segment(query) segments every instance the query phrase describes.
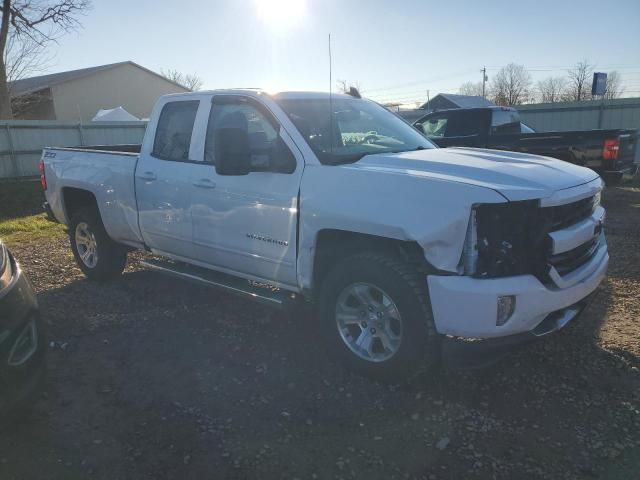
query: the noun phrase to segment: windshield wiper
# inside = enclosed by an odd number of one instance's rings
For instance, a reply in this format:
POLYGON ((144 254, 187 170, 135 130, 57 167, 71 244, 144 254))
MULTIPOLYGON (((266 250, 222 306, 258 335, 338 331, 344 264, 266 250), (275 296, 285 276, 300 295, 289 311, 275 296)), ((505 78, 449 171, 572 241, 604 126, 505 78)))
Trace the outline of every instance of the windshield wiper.
POLYGON ((375 152, 363 152, 355 154, 346 155, 340 156, 331 156, 327 155, 325 163, 331 165, 337 165, 357 162, 365 156, 373 155, 401 153, 405 152, 414 151, 424 150, 428 149, 427 147, 420 145, 415 148, 411 149, 396 150, 375 152))
POLYGON ((358 161, 367 155, 370 155, 371 153, 364 152, 362 153, 339 156, 328 157, 325 163, 331 165, 336 165, 350 163, 354 163, 358 161))

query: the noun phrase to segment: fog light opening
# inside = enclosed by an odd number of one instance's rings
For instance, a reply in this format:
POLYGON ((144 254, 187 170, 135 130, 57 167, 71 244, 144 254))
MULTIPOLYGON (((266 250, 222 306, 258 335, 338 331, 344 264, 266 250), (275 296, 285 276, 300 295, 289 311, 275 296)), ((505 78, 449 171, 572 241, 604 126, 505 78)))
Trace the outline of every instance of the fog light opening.
POLYGON ((499 296, 497 300, 496 326, 501 326, 505 324, 511 317, 514 312, 516 303, 516 297, 513 295, 507 295, 505 296, 499 296))

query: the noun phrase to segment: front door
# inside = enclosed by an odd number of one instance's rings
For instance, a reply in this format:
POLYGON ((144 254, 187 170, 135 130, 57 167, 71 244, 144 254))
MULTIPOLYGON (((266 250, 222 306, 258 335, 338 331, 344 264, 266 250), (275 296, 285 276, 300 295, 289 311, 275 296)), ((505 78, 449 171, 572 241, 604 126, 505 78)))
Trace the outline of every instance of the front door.
POLYGON ((254 99, 240 95, 219 95, 213 97, 204 146, 204 162, 194 170, 194 193, 192 208, 194 248, 199 258, 215 268, 257 279, 263 279, 286 286, 296 286, 296 241, 299 185, 303 167, 303 162, 300 152, 266 107, 254 99), (251 155, 251 172, 245 175, 219 175, 216 171, 216 130, 225 128, 237 128, 246 131, 251 155))

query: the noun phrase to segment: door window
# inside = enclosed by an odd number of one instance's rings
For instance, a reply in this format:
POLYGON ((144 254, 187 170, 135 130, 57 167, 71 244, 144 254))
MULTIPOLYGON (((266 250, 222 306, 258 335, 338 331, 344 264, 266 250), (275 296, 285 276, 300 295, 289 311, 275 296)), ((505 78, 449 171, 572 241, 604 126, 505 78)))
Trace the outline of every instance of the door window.
POLYGON ((447 127, 448 120, 447 116, 439 115, 428 118, 422 125, 423 132, 427 137, 436 138, 444 137, 447 127))
POLYGON ((207 129, 205 145, 205 161, 216 165, 215 150, 215 142, 216 130, 224 128, 238 128, 248 132, 249 150, 251 154, 251 171, 269 170, 272 154, 275 150, 278 134, 277 125, 255 106, 247 102, 213 104, 207 129))
POLYGON ((197 111, 199 105, 199 101, 175 101, 164 104, 157 125, 152 154, 155 157, 166 160, 181 161, 189 160, 189 151, 194 123, 197 111))

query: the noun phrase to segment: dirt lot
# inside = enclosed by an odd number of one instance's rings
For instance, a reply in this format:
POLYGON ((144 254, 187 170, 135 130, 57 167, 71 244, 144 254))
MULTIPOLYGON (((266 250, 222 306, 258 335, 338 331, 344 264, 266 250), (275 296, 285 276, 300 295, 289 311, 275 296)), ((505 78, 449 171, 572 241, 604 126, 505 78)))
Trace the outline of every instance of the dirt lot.
POLYGON ((284 315, 213 290, 176 283, 138 267, 139 254, 133 255, 121 281, 104 286, 86 281, 74 264, 67 241, 56 229, 49 238, 8 237, 13 250, 35 285, 50 333, 48 389, 30 420, 0 437, 0 479, 70 479, 335 478, 426 479, 499 478, 639 478, 640 460, 640 188, 609 188, 605 197, 611 258, 610 276, 582 317, 556 336, 503 359, 499 363, 479 371, 447 372, 400 386, 379 385, 350 374, 326 358, 309 314, 284 315))

